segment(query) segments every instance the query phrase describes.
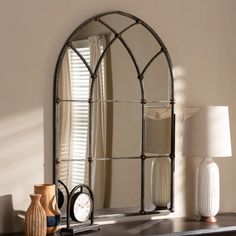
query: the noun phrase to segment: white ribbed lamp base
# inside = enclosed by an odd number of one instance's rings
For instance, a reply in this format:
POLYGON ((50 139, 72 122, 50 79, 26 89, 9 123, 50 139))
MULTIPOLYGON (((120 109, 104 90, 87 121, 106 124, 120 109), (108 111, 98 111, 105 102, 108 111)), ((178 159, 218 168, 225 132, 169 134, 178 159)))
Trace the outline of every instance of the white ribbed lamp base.
POLYGON ((217 165, 212 159, 213 158, 204 158, 202 162, 200 164, 198 168, 197 175, 197 210, 203 221, 210 222, 216 222, 215 215, 218 213, 219 209, 219 201, 220 197, 219 188, 220 190, 219 183, 219 169, 217 165))

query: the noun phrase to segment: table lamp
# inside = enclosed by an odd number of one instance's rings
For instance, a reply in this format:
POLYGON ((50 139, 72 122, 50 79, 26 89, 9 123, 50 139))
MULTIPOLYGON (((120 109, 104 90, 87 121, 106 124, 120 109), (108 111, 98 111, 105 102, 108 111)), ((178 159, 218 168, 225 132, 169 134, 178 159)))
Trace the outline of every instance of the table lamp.
POLYGON ((201 217, 201 221, 210 222, 215 222, 217 221, 215 217, 219 210, 220 189, 219 178, 219 168, 212 158, 217 157, 228 157, 232 156, 231 149, 230 128, 228 110, 228 106, 208 106, 210 107, 192 108, 187 108, 187 114, 184 123, 184 137, 183 154, 187 157, 201 157, 203 158, 197 170, 196 197, 197 211, 201 217))

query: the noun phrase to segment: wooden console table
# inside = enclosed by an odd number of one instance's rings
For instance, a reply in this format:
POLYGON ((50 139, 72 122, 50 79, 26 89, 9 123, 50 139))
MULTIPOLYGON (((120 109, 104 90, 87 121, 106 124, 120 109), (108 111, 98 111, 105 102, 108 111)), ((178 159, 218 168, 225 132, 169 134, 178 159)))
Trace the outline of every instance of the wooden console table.
MULTIPOLYGON (((101 226, 101 231, 89 232, 90 233, 77 234, 83 236, 155 236, 162 235, 160 236, 199 235, 217 235, 221 236, 234 235, 236 236, 236 213, 228 213, 226 214, 221 214, 217 216, 217 223, 209 223, 199 222, 197 218, 178 218, 157 220, 149 221, 145 220, 119 223, 109 225, 105 225, 101 226)), ((12 235, 22 236, 25 234, 13 234, 12 235)), ((60 232, 55 235, 59 236, 60 232)), ((9 234, 3 236, 9 236, 9 234)))

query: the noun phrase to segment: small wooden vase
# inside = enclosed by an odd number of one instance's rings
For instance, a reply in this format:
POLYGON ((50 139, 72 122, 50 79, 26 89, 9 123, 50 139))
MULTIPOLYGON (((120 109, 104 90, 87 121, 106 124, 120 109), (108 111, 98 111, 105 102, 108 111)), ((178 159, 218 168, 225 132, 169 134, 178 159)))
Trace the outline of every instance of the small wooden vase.
POLYGON ((40 200, 43 208, 44 209, 46 214, 47 230, 47 234, 51 234, 57 232, 60 228, 60 212, 57 205, 55 191, 55 185, 51 184, 41 184, 39 185, 35 185, 34 188, 34 192, 37 194, 41 194, 42 196, 40 200))
POLYGON ((30 195, 31 199, 31 203, 26 213, 26 219, 25 221, 26 225, 25 230, 26 236, 46 236, 47 229, 46 224, 46 214, 40 202, 41 195, 40 194, 36 194, 34 195, 30 195))

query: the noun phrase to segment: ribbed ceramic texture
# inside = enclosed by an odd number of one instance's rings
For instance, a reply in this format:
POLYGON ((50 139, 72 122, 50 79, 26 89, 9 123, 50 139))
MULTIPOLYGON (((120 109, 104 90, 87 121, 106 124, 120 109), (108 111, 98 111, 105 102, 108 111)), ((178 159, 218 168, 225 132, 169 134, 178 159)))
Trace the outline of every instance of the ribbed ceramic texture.
POLYGON ((219 209, 219 202, 220 198, 219 187, 219 169, 216 163, 210 158, 205 158, 200 164, 198 169, 197 178, 197 208, 199 215, 207 217, 214 216, 218 213, 219 209))
POLYGON ((31 199, 31 203, 26 213, 26 217, 25 224, 26 222, 25 230, 26 236, 45 236, 47 231, 46 222, 46 214, 40 202, 41 195, 37 194, 33 195, 30 195, 31 199))
POLYGON ((43 208, 44 209, 46 214, 47 230, 47 234, 51 234, 57 232, 60 228, 60 212, 57 205, 55 193, 55 185, 51 184, 42 184, 38 185, 35 185, 34 188, 34 192, 37 194, 41 194, 42 196, 40 200, 41 203, 43 208))
POLYGON ((171 164, 168 158, 161 158, 159 159, 153 160, 152 164, 151 175, 151 185, 152 197, 153 203, 157 206, 163 207, 168 205, 170 202, 171 181, 171 164))

